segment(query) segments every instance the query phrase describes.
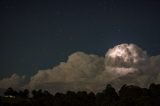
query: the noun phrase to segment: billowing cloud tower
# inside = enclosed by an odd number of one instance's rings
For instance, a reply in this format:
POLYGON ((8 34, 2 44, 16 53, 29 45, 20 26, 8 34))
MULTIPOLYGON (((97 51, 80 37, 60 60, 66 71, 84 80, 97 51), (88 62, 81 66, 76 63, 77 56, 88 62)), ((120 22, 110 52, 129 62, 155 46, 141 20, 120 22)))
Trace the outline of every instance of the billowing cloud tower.
POLYGON ((118 45, 113 48, 109 49, 105 56, 105 65, 106 69, 110 68, 110 69, 112 68, 113 69, 109 71, 113 71, 113 72, 118 74, 123 75, 130 73, 132 73, 136 71, 138 71, 137 66, 139 66, 143 64, 147 59, 147 55, 145 51, 144 51, 136 45, 134 44, 122 44, 118 45))
POLYGON ((136 45, 134 44, 120 44, 110 49, 106 52, 105 57, 101 57, 96 55, 83 53, 84 52, 76 52, 72 54, 69 56, 67 61, 65 62, 61 62, 60 65, 56 66, 51 69, 43 70, 41 70, 31 78, 29 85, 32 88, 42 88, 51 90, 54 92, 60 91, 74 90, 78 90, 97 91, 102 90, 107 83, 110 83, 117 88, 121 87, 124 84, 132 84, 145 87, 149 84, 153 82, 158 82, 159 80, 158 76, 159 76, 160 71, 157 69, 160 69, 160 65, 158 65, 158 61, 160 61, 160 60, 159 56, 155 56, 149 57, 146 52, 136 45))
MULTIPOLYGON (((118 88, 122 86, 124 84, 132 84, 137 85, 142 87, 146 87, 151 83, 159 83, 160 81, 160 55, 156 56, 148 56, 146 52, 136 45, 134 44, 121 44, 112 48, 107 51, 104 57, 102 57, 92 54, 87 54, 83 52, 76 52, 68 56, 68 60, 66 62, 62 62, 58 65, 50 69, 43 70, 39 70, 36 74, 31 77, 30 82, 25 86, 31 89, 45 89, 50 91, 51 92, 64 92, 68 90, 72 90, 76 91, 81 90, 92 91, 96 92, 101 90, 109 83, 113 85, 114 87, 118 88)), ((5 79, 0 80, 0 86, 4 86, 4 82, 9 84, 10 85, 11 81, 7 79, 12 79, 12 76, 11 78, 5 79)), ((21 80, 21 77, 16 79, 16 83, 16 85, 22 85, 17 83, 22 82, 17 80, 21 80)))

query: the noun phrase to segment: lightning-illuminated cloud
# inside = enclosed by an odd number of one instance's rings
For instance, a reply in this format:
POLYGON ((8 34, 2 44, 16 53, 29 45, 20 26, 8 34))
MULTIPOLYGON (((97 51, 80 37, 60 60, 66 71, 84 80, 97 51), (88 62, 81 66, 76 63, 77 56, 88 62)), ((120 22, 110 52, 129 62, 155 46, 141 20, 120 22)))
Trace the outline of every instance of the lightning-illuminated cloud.
MULTIPOLYGON (((146 52, 136 45, 134 44, 120 44, 108 50, 104 57, 102 57, 92 54, 87 54, 83 52, 76 52, 72 54, 69 56, 67 61, 66 62, 62 62, 58 65, 52 68, 53 69, 39 70, 33 77, 32 75, 30 82, 26 85, 31 89, 46 89, 52 92, 63 92, 68 90, 72 90, 77 91, 77 90, 96 91, 102 90, 107 83, 110 83, 117 88, 121 87, 124 84, 132 84, 144 87, 146 87, 151 83, 160 83, 160 55, 156 56, 148 56, 146 52)), ((0 81, 0 85, 3 85, 4 79, 0 81)))
POLYGON ((123 44, 116 46, 113 48, 109 49, 105 56, 105 63, 106 68, 110 67, 113 69, 109 71, 114 71, 115 73, 123 75, 122 74, 132 73, 139 70, 140 66, 146 63, 148 58, 147 53, 137 46, 138 45, 132 44, 123 44), (138 66, 138 70, 137 68, 138 66))
POLYGON ((103 89, 104 85, 108 84, 106 83, 111 83, 117 87, 118 87, 126 83, 138 85, 142 86, 146 86, 149 83, 153 82, 157 82, 159 81, 158 76, 153 78, 155 79, 154 80, 151 78, 153 74, 149 74, 153 72, 148 71, 153 69, 156 74, 156 75, 160 75, 158 70, 159 65, 155 65, 160 61, 159 56, 157 57, 148 57, 146 51, 143 51, 141 48, 134 44, 123 44, 116 46, 113 48, 109 49, 105 56, 106 57, 100 57, 96 55, 92 55, 81 52, 77 52, 70 55, 67 61, 60 64, 52 69, 38 71, 38 73, 32 77, 29 86, 33 88, 41 88, 54 89, 54 91, 78 90, 86 90, 97 91, 103 89))

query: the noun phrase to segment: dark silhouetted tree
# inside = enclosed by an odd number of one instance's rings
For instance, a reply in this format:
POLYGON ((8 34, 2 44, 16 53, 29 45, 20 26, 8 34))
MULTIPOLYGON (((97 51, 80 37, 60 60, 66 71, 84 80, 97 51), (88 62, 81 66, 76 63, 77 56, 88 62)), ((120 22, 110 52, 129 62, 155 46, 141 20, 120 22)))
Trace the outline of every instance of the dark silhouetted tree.
POLYGON ((143 96, 143 91, 140 87, 131 85, 130 86, 124 85, 123 85, 120 90, 119 93, 119 95, 121 98, 126 97, 131 97, 136 98, 142 96, 143 96))
POLYGON ((27 96, 29 95, 29 91, 26 89, 22 91, 22 90, 17 93, 17 91, 16 91, 11 88, 5 89, 7 90, 3 93, 6 95, 11 96, 9 95, 15 96, 14 98, 10 97, 0 97, 0 106, 160 106, 160 84, 151 84, 149 88, 141 88, 137 86, 129 85, 123 85, 119 91, 119 97, 117 94, 114 88, 109 84, 108 84, 105 89, 101 92, 97 93, 96 95, 92 92, 88 93, 85 91, 80 91, 76 92, 76 93, 72 91, 68 91, 64 94, 65 93, 57 93, 54 95, 51 94, 47 91, 37 90, 33 90, 32 93, 33 96, 31 97, 27 96))
POLYGON ((13 90, 10 86, 7 90, 6 88, 6 92, 5 90, 4 95, 9 96, 7 95, 16 96, 18 95, 17 91, 13 90))
POLYGON ((109 104, 109 106, 114 103, 119 99, 118 95, 113 87, 109 84, 108 84, 105 89, 105 90, 102 91, 102 93, 97 93, 96 98, 96 105, 99 106, 108 106, 109 104))
POLYGON ((20 96, 22 98, 28 98, 29 94, 29 90, 28 89, 24 89, 23 91, 20 90, 18 94, 18 96, 20 96))

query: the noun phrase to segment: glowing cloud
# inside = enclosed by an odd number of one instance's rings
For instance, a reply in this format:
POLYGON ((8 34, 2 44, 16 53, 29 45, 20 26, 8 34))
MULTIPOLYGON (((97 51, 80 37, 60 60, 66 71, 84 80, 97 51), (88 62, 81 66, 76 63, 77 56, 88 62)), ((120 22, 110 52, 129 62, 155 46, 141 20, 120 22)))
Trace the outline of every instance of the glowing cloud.
POLYGON ((51 90, 54 92, 58 91, 63 92, 69 90, 78 90, 97 91, 102 90, 104 86, 108 83, 112 83, 117 88, 123 85, 124 84, 133 84, 141 86, 146 86, 150 83, 159 81, 158 76, 160 72, 158 70, 160 67, 160 65, 157 65, 160 60, 159 56, 157 57, 148 57, 146 51, 143 51, 141 48, 134 44, 121 44, 109 49, 104 58, 96 55, 83 53, 84 52, 76 52, 70 55, 67 61, 65 62, 60 63, 60 65, 52 68, 54 69, 41 70, 31 78, 29 85, 30 88, 42 88, 46 89, 51 90), (153 71, 156 75, 153 80, 151 72, 152 74, 153 71), (152 70, 152 72, 151 71, 148 70, 152 70))
MULTIPOLYGON (((98 92, 96 91, 102 90, 107 83, 110 83, 117 88, 123 85, 124 84, 132 84, 144 87, 148 86, 151 83, 160 83, 160 55, 156 56, 153 56, 149 57, 146 52, 136 45, 134 44, 120 44, 108 50, 104 57, 102 57, 92 54, 88 54, 81 52, 76 52, 72 54, 69 56, 67 61, 66 62, 62 62, 58 65, 52 68, 53 69, 40 70, 33 76, 31 78, 30 82, 26 86, 30 88, 30 89, 34 89, 39 88, 48 90, 51 92, 64 92, 68 90, 73 90, 75 91, 80 90, 93 91, 98 92)), ((5 78, 1 80, 0 81, 0 86, 6 86, 4 87, 15 85, 19 85, 19 80, 22 80, 21 77, 16 76, 18 75, 14 75, 10 78, 5 78), (11 82, 15 82, 15 84, 11 84, 11 82)))
POLYGON ((124 75, 130 73, 132 73, 138 70, 137 68, 136 70, 137 65, 139 65, 145 62, 146 62, 147 58, 147 55, 145 51, 144 51, 136 45, 134 44, 122 44, 118 45, 111 49, 109 49, 105 56, 105 60, 106 68, 110 67, 113 69, 110 71, 113 71, 118 74, 124 75))

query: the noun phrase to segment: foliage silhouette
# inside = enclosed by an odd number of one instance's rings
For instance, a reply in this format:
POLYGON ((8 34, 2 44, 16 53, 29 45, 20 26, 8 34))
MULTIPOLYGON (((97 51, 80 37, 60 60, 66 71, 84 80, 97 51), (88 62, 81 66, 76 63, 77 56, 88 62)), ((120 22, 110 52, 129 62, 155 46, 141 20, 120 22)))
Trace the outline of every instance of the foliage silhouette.
POLYGON ((137 86, 131 85, 123 85, 119 91, 118 94, 115 90, 109 83, 104 90, 95 94, 93 92, 79 91, 78 92, 68 91, 65 93, 60 93, 58 92, 54 95, 53 95, 47 91, 42 91, 41 89, 32 91, 32 96, 29 96, 29 92, 30 93, 28 89, 17 91, 11 88, 6 89, 3 96, 0 97, 0 106, 160 106, 160 84, 152 84, 148 87, 150 88, 141 88, 137 86))

